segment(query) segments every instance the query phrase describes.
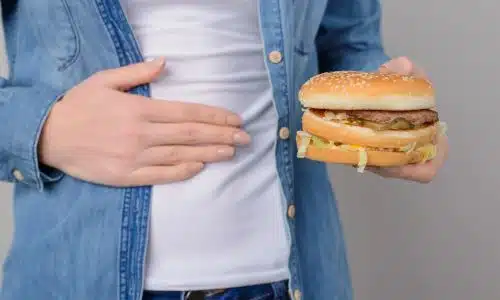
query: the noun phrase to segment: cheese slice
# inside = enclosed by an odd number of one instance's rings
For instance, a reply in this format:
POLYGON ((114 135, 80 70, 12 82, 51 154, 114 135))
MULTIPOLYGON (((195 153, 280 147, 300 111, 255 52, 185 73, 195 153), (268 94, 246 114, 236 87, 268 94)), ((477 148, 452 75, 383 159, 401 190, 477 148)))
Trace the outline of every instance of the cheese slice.
POLYGON ((414 151, 416 151, 423 153, 421 162, 419 163, 424 163, 429 160, 433 159, 437 154, 437 146, 432 144, 428 145, 427 145, 420 147, 414 151))

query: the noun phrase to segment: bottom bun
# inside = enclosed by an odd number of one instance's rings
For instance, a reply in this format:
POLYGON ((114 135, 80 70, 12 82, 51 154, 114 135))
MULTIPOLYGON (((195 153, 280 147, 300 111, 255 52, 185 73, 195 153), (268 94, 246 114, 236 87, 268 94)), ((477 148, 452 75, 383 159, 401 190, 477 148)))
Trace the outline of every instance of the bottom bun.
MULTIPOLYGON (((413 151, 408 153, 396 152, 382 151, 366 150, 367 161, 366 166, 388 167, 419 163, 431 158, 433 157, 426 157, 425 152, 413 151)), ((321 148, 313 145, 309 145, 305 154, 305 158, 322 162, 355 165, 357 166, 360 162, 360 151, 347 150, 336 148, 321 148)))

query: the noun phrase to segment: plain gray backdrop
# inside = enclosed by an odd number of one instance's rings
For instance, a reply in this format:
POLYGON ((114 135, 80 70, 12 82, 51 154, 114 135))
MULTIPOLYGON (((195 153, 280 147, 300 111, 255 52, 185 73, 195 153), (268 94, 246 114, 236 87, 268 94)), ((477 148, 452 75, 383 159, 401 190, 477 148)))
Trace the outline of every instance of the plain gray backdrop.
MULTIPOLYGON (((437 88, 439 109, 442 119, 448 123, 451 150, 449 160, 439 176, 432 184, 424 185, 385 180, 370 174, 357 174, 351 167, 333 166, 331 174, 338 197, 348 244, 356 300, 500 300, 500 197, 498 191, 500 184, 498 169, 500 165, 499 119, 500 101, 500 42, 500 19, 498 15, 500 4, 497 0, 421 0, 415 1, 383 0, 384 38, 389 55, 407 55, 426 69, 437 88)), ((11 236, 11 190, 8 185, 0 184, 0 260, 7 251, 11 236)), ((5 75, 5 66, 1 70, 5 75)))

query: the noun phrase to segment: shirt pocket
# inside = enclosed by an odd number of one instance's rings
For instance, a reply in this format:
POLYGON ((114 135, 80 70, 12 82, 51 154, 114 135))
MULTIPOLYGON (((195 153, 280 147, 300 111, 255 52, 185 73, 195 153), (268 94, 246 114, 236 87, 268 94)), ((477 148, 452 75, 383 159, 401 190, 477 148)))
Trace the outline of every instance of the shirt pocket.
POLYGON ((65 70, 75 61, 79 53, 79 38, 73 16, 66 0, 51 0, 49 1, 29 1, 29 6, 25 8, 28 12, 29 17, 28 20, 32 23, 32 27, 37 40, 36 42, 47 52, 49 57, 53 59, 59 71, 65 70))

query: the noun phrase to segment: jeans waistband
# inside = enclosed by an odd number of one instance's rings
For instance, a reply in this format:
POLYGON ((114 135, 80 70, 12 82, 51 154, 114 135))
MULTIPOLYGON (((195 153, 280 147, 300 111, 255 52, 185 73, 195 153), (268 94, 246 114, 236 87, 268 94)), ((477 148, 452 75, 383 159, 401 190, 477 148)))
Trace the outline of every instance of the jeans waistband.
POLYGON ((278 282, 240 287, 220 289, 193 291, 145 291, 143 300, 207 300, 230 299, 266 299, 281 300, 290 299, 288 296, 288 280, 278 282))

